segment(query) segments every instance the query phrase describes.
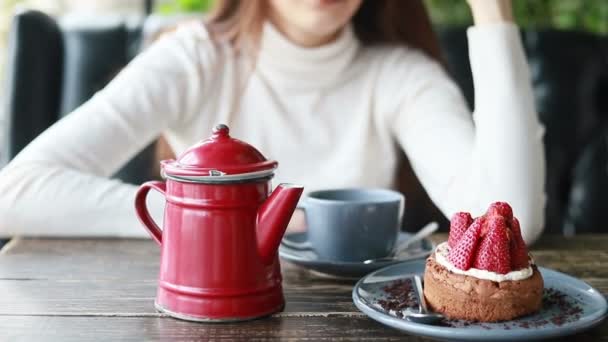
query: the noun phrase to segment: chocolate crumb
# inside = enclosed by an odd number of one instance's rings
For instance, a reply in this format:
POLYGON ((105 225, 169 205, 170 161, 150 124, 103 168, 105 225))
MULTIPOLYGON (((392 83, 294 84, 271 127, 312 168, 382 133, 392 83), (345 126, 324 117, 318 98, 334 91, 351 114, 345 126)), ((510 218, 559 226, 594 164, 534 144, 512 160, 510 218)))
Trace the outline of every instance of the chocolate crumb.
POLYGON ((383 287, 382 290, 387 294, 386 298, 377 302, 385 311, 395 311, 397 316, 401 318, 403 317, 402 311, 408 308, 418 307, 418 301, 413 290, 413 284, 411 279, 405 279, 403 280, 395 281, 383 287))
POLYGON ((523 321, 525 322, 520 322, 519 325, 519 327, 527 329, 531 328, 530 327, 530 326, 529 322, 523 321))
MULTIPOLYGON (((473 326, 488 330, 493 329, 497 329, 510 330, 514 328, 532 329, 542 327, 551 324, 559 326, 579 320, 582 316, 583 310, 580 305, 581 297, 575 296, 570 296, 554 288, 545 288, 543 295, 543 317, 529 316, 509 322, 495 323, 487 323, 459 320, 444 319, 438 324, 441 326, 459 328, 473 326)), ((403 309, 418 307, 418 300, 413 287, 413 283, 411 279, 404 279, 392 282, 382 288, 385 293, 384 299, 377 300, 377 302, 385 311, 389 312, 393 311, 397 317, 404 318, 403 309)))

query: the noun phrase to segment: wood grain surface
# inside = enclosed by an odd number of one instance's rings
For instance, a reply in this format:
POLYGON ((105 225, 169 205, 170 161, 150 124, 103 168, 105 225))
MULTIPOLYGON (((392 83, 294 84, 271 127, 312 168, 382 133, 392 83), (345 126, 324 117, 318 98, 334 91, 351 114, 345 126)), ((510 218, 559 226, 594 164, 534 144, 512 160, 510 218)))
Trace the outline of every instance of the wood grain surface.
MULTIPOLYGON (((287 302, 285 311, 267 318, 236 324, 202 324, 179 321, 156 312, 153 307, 159 254, 158 246, 150 240, 78 239, 13 239, 0 252, 0 341, 137 341, 154 340, 169 341, 192 340, 306 340, 313 341, 336 340, 382 340, 423 341, 427 339, 410 336, 375 322, 358 311, 351 301, 352 281, 322 277, 288 263, 282 263, 284 278, 284 289, 287 302)), ((536 263, 579 277, 598 289, 606 296, 608 292, 608 235, 584 235, 571 238, 552 236, 545 237, 532 248, 536 263)), ((570 337, 562 340, 597 341, 608 341, 608 324, 606 320, 598 327, 586 333, 570 337)), ((444 233, 432 237, 437 243, 448 238, 444 233)))

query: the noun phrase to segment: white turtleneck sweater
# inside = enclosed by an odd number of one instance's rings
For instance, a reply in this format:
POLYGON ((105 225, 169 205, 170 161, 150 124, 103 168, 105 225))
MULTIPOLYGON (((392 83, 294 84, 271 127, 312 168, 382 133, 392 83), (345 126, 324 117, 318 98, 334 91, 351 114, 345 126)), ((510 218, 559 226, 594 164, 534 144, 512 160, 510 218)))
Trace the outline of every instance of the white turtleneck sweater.
MULTIPOLYGON (((211 41, 204 24, 185 25, 147 49, 124 69, 108 86, 79 108, 38 137, 0 172, 0 236, 27 235, 96 236, 148 236, 136 218, 133 203, 136 187, 107 178, 163 132, 177 154, 209 135, 215 123, 227 123, 233 136, 254 145, 267 157, 280 162, 275 183, 284 181, 302 183, 307 190, 346 187, 392 187, 395 183, 398 148, 404 149, 416 173, 432 199, 447 216, 462 210, 481 214, 491 202, 499 200, 511 203, 522 224, 524 238, 529 242, 537 238, 543 226, 544 198, 544 160, 541 138, 543 130, 535 114, 529 72, 516 26, 504 23, 471 27, 468 32, 471 65, 474 77, 476 108, 472 117, 459 90, 437 63, 416 49, 399 46, 371 47, 361 45, 349 27, 333 42, 319 48, 302 48, 291 43, 270 24, 265 25, 255 68, 246 56, 236 53, 230 45, 211 41)), ((163 200, 159 195, 149 199, 154 216, 162 220, 163 200)))

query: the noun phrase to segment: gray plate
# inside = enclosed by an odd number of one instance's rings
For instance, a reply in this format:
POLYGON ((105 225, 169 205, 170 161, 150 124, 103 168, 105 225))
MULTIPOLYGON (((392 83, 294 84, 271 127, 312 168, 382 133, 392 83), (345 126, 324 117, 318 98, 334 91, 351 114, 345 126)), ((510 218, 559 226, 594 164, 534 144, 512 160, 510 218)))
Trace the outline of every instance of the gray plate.
POLYGON ((476 323, 464 321, 452 321, 447 325, 437 326, 414 323, 399 317, 392 311, 387 311, 380 306, 379 301, 387 298, 387 294, 383 288, 393 282, 409 278, 416 274, 423 274, 425 265, 424 261, 412 261, 393 265, 377 271, 361 279, 353 289, 353 299, 356 306, 371 318, 379 322, 400 330, 413 334, 429 337, 448 340, 473 341, 508 341, 552 338, 578 333, 600 323, 606 317, 607 303, 602 294, 582 281, 562 273, 541 267, 539 269, 544 279, 545 289, 554 289, 566 295, 565 299, 582 309, 578 318, 573 317, 559 325, 554 323, 550 320, 564 310, 557 305, 545 304, 539 313, 511 321, 499 323, 476 323))
MULTIPOLYGON (((321 260, 313 250, 300 250, 291 248, 281 243, 279 249, 279 255, 282 259, 326 275, 343 278, 351 278, 358 279, 369 273, 384 267, 408 260, 421 259, 425 258, 431 253, 434 248, 433 242, 427 239, 425 239, 413 244, 405 251, 400 256, 398 260, 390 261, 385 261, 368 264, 364 264, 361 262, 345 262, 325 260, 321 260)), ((304 233, 293 233, 287 235, 283 238, 295 242, 304 242, 307 238, 305 231, 304 233)), ((408 239, 412 234, 401 232, 398 239, 398 243, 408 239)))

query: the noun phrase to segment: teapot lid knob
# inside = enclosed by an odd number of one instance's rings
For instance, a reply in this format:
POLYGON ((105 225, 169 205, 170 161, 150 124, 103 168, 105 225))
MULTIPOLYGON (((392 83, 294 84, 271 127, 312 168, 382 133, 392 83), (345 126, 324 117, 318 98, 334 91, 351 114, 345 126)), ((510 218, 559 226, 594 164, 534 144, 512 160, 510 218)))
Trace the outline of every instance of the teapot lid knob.
POLYGON ((225 124, 218 124, 213 127, 211 137, 201 141, 185 151, 174 161, 168 161, 163 164, 163 171, 167 176, 186 177, 197 182, 203 182, 212 179, 213 183, 224 181, 229 182, 268 177, 272 175, 277 166, 277 161, 268 160, 254 147, 240 140, 232 138, 229 134, 229 127, 225 124))
POLYGON ((229 132, 229 128, 227 125, 223 124, 217 124, 213 129, 213 134, 215 135, 224 136, 228 136, 229 132))

